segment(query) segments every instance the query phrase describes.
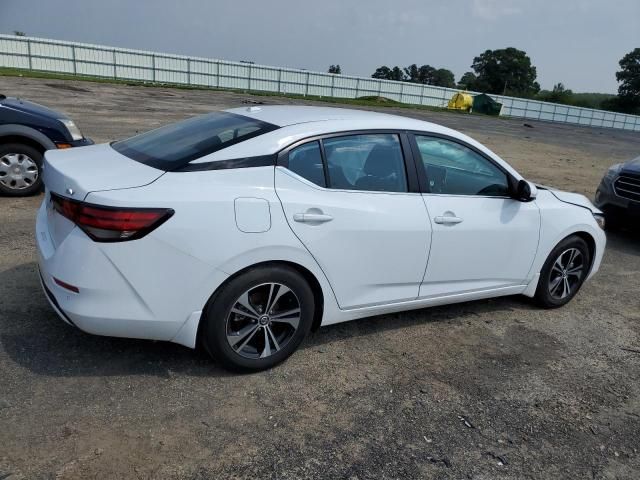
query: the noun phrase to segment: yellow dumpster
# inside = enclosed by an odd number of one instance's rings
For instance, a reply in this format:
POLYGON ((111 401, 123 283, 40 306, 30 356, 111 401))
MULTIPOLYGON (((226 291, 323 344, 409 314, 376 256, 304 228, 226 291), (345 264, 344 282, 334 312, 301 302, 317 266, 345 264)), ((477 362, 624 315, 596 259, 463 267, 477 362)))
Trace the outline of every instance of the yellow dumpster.
POLYGON ((463 110, 471 113, 473 105, 473 96, 466 92, 456 92, 453 96, 448 103, 448 109, 463 110))

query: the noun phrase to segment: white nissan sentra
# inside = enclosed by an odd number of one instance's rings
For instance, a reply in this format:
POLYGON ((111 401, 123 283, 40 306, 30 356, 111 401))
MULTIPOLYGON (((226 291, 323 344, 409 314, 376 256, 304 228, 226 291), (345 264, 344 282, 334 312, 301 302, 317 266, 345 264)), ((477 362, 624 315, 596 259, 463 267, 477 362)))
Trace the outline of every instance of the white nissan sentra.
POLYGON ((45 198, 37 216, 36 234, 40 273, 44 290, 53 308, 65 322, 91 334, 172 341, 192 348, 200 343, 227 367, 248 370, 266 369, 289 357, 312 328, 373 315, 513 294, 533 296, 542 307, 559 307, 570 301, 599 267, 605 246, 602 214, 583 196, 532 185, 489 149, 457 131, 414 119, 356 110, 292 106, 269 106, 232 109, 196 117, 121 141, 66 151, 47 151, 44 170, 45 198))

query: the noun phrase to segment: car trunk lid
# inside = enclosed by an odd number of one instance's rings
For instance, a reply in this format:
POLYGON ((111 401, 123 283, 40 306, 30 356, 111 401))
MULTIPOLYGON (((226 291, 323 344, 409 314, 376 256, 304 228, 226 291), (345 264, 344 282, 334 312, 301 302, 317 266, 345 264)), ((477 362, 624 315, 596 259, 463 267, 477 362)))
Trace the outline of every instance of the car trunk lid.
POLYGON ((51 207, 50 192, 82 202, 90 192, 125 189, 139 187, 150 184, 166 172, 148 166, 130 159, 118 153, 107 144, 102 144, 65 150, 51 150, 46 152, 44 161, 43 178, 47 193, 48 226, 50 235, 55 246, 59 245, 73 229, 75 225, 51 207))

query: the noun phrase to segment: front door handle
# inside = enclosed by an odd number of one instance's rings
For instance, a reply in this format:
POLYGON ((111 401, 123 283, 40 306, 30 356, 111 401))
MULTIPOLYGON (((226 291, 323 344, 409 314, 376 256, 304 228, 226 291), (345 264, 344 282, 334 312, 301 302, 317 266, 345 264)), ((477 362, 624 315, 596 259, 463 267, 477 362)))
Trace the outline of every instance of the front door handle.
POLYGON ((434 218, 434 222, 438 224, 452 225, 461 223, 464 219, 454 216, 437 216, 434 218))
POLYGON ((315 224, 325 223, 333 220, 333 217, 330 215, 318 213, 297 213, 293 215, 293 220, 297 222, 306 223, 317 223, 315 224))

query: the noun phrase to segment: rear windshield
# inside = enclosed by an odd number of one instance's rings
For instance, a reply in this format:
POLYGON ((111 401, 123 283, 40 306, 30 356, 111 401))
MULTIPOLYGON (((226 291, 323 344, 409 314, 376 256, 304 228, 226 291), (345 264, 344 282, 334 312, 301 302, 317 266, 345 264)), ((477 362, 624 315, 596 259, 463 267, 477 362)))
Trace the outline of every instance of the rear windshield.
POLYGON ((232 145, 274 130, 279 127, 271 124, 240 115, 226 112, 217 112, 195 117, 135 136, 125 140, 112 143, 112 147, 120 153, 132 159, 152 167, 167 171, 178 169, 199 158, 232 145))

